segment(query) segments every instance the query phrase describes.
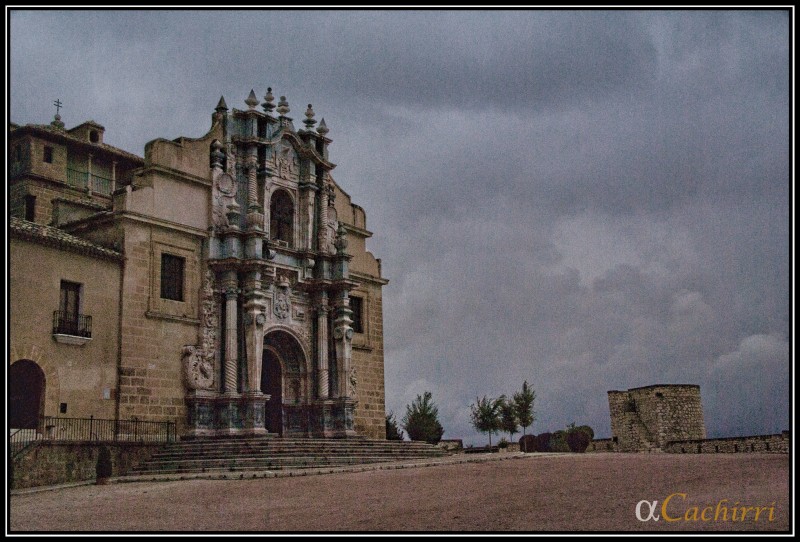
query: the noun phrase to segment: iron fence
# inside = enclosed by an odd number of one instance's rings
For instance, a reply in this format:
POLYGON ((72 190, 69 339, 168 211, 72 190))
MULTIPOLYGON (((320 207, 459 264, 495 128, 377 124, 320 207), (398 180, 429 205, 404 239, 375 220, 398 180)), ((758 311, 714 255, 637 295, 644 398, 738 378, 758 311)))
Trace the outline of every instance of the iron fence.
POLYGON ((177 439, 175 422, 166 421, 162 422, 85 418, 68 418, 46 416, 40 417, 36 428, 14 429, 9 433, 9 447, 12 457, 22 452, 29 446, 40 441, 91 441, 114 442, 161 443, 175 442, 177 439))

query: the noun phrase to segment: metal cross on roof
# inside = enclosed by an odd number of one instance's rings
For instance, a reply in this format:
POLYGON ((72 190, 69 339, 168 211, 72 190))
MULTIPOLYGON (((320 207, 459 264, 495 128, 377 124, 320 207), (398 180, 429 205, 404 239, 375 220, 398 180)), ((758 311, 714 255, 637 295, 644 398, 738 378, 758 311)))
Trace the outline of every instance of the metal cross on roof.
POLYGON ((57 109, 57 113, 55 114, 59 115, 60 113, 60 107, 62 106, 62 102, 60 102, 60 99, 58 99, 53 102, 57 109))

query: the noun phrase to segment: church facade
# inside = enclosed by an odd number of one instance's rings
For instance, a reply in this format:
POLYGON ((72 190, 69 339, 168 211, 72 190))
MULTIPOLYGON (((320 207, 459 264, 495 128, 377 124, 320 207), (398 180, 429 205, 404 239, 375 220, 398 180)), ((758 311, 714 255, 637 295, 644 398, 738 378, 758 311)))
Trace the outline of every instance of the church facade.
POLYGON ((300 128, 295 127, 286 98, 275 100, 269 89, 261 104, 252 90, 242 109, 229 109, 222 98, 212 114, 210 131, 199 139, 151 140, 142 159, 103 143, 104 127, 90 121, 68 131, 58 117, 51 125, 11 126, 9 170, 11 317, 9 384, 11 405, 19 424, 33 415, 176 421, 180 435, 191 437, 276 435, 299 437, 385 437, 384 379, 381 264, 366 248, 366 214, 333 179, 327 127, 308 105, 300 128))

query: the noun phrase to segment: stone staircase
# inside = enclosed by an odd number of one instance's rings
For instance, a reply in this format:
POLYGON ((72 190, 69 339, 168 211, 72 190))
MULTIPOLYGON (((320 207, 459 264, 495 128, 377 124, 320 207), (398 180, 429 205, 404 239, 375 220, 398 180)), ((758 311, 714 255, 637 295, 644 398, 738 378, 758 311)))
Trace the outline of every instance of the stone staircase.
POLYGON ((448 455, 445 451, 435 446, 420 442, 387 441, 364 439, 295 439, 273 438, 238 438, 234 439, 197 439, 165 445, 148 460, 130 470, 128 476, 142 476, 168 474, 215 473, 334 467, 394 461, 436 458, 448 455))
POLYGON ((629 442, 633 443, 633 448, 621 451, 632 451, 642 453, 662 453, 663 451, 656 443, 650 432, 641 420, 637 412, 626 412, 622 414, 623 424, 623 430, 627 432, 629 442))

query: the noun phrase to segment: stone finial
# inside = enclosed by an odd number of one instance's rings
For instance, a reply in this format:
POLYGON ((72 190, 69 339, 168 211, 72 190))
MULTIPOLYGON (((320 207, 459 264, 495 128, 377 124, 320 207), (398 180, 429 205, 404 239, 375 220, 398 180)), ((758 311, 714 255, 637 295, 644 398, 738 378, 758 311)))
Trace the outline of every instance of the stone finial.
POLYGON ((255 108, 259 103, 257 98, 254 92, 255 91, 251 89, 251 91, 245 102, 251 110, 255 108))
POLYGON ((324 119, 323 117, 317 129, 317 132, 324 137, 329 131, 324 119))
POLYGON ((305 113, 306 118, 307 119, 303 121, 307 129, 308 130, 312 130, 315 123, 317 122, 313 118, 315 114, 312 107, 312 104, 308 104, 308 107, 305 113))
POLYGON ((220 141, 215 139, 211 145, 212 150, 211 155, 212 168, 222 168, 222 163, 224 158, 224 154, 222 151, 223 145, 220 141))
POLYGON ((342 223, 340 223, 336 233, 336 238, 334 242, 334 245, 337 250, 338 255, 345 254, 345 250, 348 246, 348 242, 346 236, 346 231, 342 223))
POLYGON ((281 96, 276 111, 282 116, 284 116, 291 111, 290 110, 288 102, 285 96, 281 96))
POLYGON ((275 108, 274 102, 274 97, 272 93, 272 88, 268 86, 267 92, 264 97, 265 101, 261 104, 263 108, 266 113, 271 113, 275 108))
POLYGON ((215 109, 215 112, 220 113, 220 114, 228 111, 228 108, 225 101, 223 96, 221 96, 219 101, 215 109))
POLYGON ((53 122, 52 120, 51 125, 52 126, 60 130, 64 130, 65 126, 66 125, 62 122, 61 117, 59 114, 55 114, 53 122))

